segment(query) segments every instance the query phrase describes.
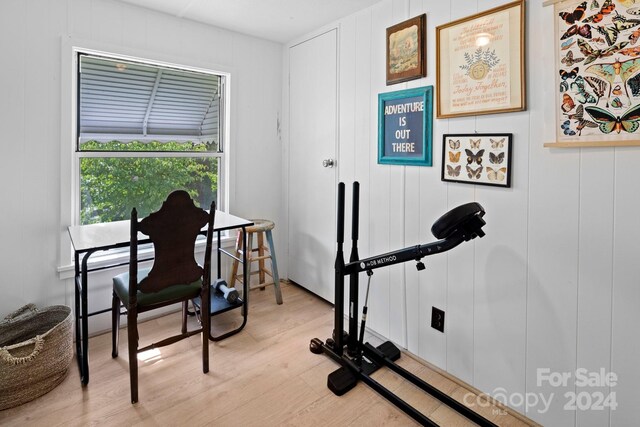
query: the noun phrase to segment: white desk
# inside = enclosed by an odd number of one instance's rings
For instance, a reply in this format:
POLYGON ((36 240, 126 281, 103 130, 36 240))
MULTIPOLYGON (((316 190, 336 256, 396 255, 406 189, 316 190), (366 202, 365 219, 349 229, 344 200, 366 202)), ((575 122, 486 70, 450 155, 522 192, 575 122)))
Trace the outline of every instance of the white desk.
MULTIPOLYGON (((74 250, 75 264, 75 323, 76 353, 82 382, 85 386, 89 380, 88 355, 88 317, 98 314, 111 311, 111 308, 89 313, 87 309, 87 298, 88 276, 89 272, 126 264, 118 263, 91 269, 88 268, 88 259, 95 252, 130 246, 130 220, 107 223, 76 226, 69 226, 68 230, 74 250), (84 254, 81 261, 80 254, 84 254)), ((216 210, 213 230, 217 232, 217 277, 221 278, 221 253, 235 258, 235 256, 221 249, 221 231, 240 228, 244 231, 246 227, 253 225, 251 221, 222 212, 216 210)), ((243 251, 243 258, 238 260, 243 263, 243 300, 241 304, 233 306, 229 305, 222 307, 218 304, 212 306, 211 315, 238 307, 242 307, 243 322, 238 328, 217 337, 208 336, 212 340, 217 341, 239 332, 245 325, 247 320, 248 306, 247 268, 246 257, 246 251, 243 251)), ((139 233, 139 244, 150 242, 148 236, 139 233)), ((243 247, 246 247, 246 233, 243 233, 243 247)), ((202 232, 207 232, 205 227, 202 232)))

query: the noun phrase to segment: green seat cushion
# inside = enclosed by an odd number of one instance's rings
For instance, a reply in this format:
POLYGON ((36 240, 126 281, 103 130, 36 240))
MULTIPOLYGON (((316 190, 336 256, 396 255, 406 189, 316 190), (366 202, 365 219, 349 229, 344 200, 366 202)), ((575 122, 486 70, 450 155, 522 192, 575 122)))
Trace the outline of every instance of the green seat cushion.
MULTIPOLYGON (((137 304, 140 306, 146 306, 172 300, 193 298, 199 296, 202 285, 202 279, 189 284, 179 284, 170 286, 158 292, 151 292, 147 293, 137 290, 137 304)), ((114 277, 113 282, 114 291, 126 306, 129 302, 129 273, 127 272, 114 277)), ((149 274, 150 268, 146 268, 138 270, 138 283, 149 274)))

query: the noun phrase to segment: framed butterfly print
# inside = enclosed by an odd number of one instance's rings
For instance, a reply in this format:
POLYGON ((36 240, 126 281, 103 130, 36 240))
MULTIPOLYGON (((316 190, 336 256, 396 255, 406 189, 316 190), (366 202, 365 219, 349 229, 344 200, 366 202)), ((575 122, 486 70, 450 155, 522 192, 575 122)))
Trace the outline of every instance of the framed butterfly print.
POLYGON ((640 145, 640 1, 632 0, 569 0, 555 4, 555 9, 556 95, 555 99, 556 109, 555 129, 557 142, 544 144, 547 146, 566 147, 640 145))
POLYGON ((440 26, 436 27, 436 54, 437 118, 443 118, 520 111, 526 109, 524 53, 524 25, 525 13, 524 0, 519 0, 440 26))
POLYGON ((432 127, 433 105, 433 86, 422 87, 378 94, 378 164, 386 164, 422 166, 432 166, 432 127))
POLYGON ((443 154, 441 176, 442 181, 506 187, 511 187, 512 133, 498 133, 496 134, 443 134, 443 154))

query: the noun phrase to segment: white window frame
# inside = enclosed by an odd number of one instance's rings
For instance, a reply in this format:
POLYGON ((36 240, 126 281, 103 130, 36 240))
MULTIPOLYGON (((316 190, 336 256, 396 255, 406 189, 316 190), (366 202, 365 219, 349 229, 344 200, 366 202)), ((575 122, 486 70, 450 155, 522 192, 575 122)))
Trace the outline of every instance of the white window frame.
MULTIPOLYGON (((80 221, 80 158, 85 157, 134 157, 130 153, 106 152, 102 153, 77 151, 78 135, 78 113, 79 104, 78 81, 79 54, 95 55, 128 61, 140 62, 161 66, 218 75, 223 77, 221 113, 222 117, 220 137, 224 153, 164 153, 152 152, 139 154, 146 157, 219 157, 218 168, 219 179, 218 186, 218 210, 229 211, 229 197, 230 175, 229 171, 230 157, 232 150, 230 126, 231 120, 231 71, 214 64, 199 64, 188 58, 167 58, 162 54, 144 50, 110 46, 94 42, 62 36, 61 107, 61 221, 60 258, 58 270, 61 278, 69 278, 73 270, 73 257, 67 229, 68 225, 78 225, 80 221)), ((101 265, 108 257, 112 262, 114 257, 128 261, 128 250, 118 254, 104 252, 92 256, 91 264, 101 265)), ((233 239, 225 235, 224 242, 225 246, 233 239)), ((204 250, 201 245, 197 245, 198 250, 204 250)))

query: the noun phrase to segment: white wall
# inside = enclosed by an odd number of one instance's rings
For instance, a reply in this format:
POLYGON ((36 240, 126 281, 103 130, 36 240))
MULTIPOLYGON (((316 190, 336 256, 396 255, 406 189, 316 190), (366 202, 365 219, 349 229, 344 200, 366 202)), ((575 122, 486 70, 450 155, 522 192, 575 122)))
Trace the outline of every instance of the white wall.
MULTIPOLYGON (((247 217, 267 217, 281 224, 280 187, 281 146, 277 132, 277 119, 281 101, 281 45, 110 0, 5 0, 0 3, 0 122, 3 135, 0 162, 0 272, 0 317, 27 303, 73 305, 73 288, 70 280, 60 279, 56 268, 69 265, 71 252, 66 229, 70 222, 70 172, 73 141, 62 140, 68 126, 70 101, 68 51, 63 51, 77 41, 121 54, 136 52, 143 57, 231 73, 230 213, 247 217)), ((90 307, 95 309, 109 307, 111 278, 117 271, 109 270, 91 277, 90 307)), ((90 331, 104 330, 109 324, 107 315, 91 322, 90 331)), ((280 246, 277 226, 275 232, 276 245, 280 246)))
POLYGON ((624 426, 637 424, 640 347, 637 330, 640 319, 640 228, 637 223, 640 152, 638 148, 574 149, 547 149, 542 144, 553 139, 555 80, 553 42, 553 7, 542 8, 540 0, 526 2, 528 109, 523 112, 441 120, 434 119, 433 146, 434 168, 377 165, 377 97, 378 93, 435 84, 435 26, 507 3, 502 0, 387 0, 335 23, 339 30, 340 179, 349 185, 354 179, 361 182, 360 255, 364 257, 431 240, 430 225, 445 211, 467 201, 478 201, 486 208, 486 236, 442 255, 425 259, 427 270, 418 274, 412 262, 374 272, 368 326, 484 392, 512 396, 511 406, 548 426, 624 426), (442 134, 477 132, 509 132, 514 134, 512 188, 508 189, 440 182, 442 134), (421 13, 427 13, 427 78, 387 87, 385 83, 385 28, 421 13), (565 387, 537 386, 537 368, 574 373, 578 369, 614 371, 620 379, 614 388, 575 388, 573 380, 565 387), (614 410, 576 412, 564 409, 567 391, 616 393, 618 408, 614 410), (553 403, 547 413, 539 413, 543 405, 526 408, 516 399, 525 393, 542 394, 553 403), (445 335, 430 327, 431 306, 446 310, 445 335))

